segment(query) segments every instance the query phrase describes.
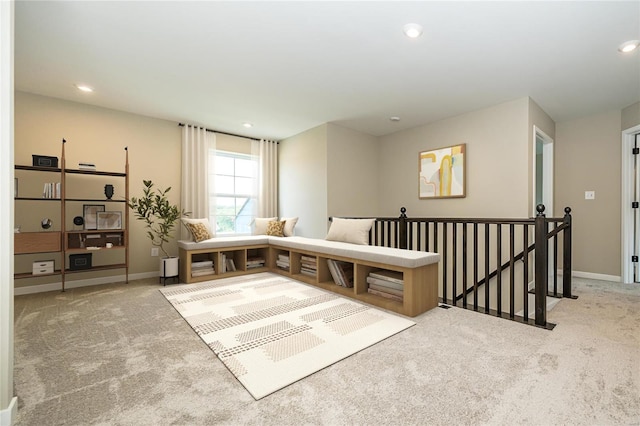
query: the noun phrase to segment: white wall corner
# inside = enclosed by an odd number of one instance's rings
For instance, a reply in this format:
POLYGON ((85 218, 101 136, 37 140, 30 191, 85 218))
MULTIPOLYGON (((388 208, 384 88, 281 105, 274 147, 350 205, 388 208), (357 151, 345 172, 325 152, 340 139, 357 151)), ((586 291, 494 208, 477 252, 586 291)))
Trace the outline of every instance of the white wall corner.
POLYGON ((17 397, 13 397, 10 402, 9 405, 6 409, 0 410, 0 426, 9 426, 14 423, 17 416, 17 412, 18 402, 17 397))

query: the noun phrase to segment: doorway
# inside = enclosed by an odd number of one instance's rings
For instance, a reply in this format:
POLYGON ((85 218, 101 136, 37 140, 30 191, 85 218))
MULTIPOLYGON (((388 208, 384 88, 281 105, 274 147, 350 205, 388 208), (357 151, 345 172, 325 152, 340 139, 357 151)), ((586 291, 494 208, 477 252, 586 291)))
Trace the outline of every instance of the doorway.
POLYGON ((640 272, 638 258, 640 254, 640 209, 638 205, 640 201, 640 125, 626 130, 622 134, 622 204, 621 208, 622 214, 622 283, 640 283, 640 272))
POLYGON ((534 125, 534 151, 533 155, 534 159, 533 202, 532 213, 534 217, 537 214, 536 207, 539 203, 545 205, 545 215, 548 217, 554 217, 553 202, 553 170, 554 164, 553 151, 553 139, 534 125))

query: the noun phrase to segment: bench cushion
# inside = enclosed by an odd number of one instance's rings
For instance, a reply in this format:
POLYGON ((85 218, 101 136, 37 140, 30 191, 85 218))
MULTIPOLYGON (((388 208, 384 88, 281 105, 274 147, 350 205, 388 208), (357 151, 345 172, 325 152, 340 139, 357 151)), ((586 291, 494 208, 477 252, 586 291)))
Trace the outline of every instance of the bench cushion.
POLYGON ((408 268, 414 268, 431 264, 436 263, 440 261, 440 255, 436 253, 415 251, 384 247, 352 244, 348 243, 301 237, 287 237, 283 238, 275 237, 269 237, 269 243, 276 246, 287 248, 310 251, 323 254, 340 256, 357 260, 361 260, 408 268))
POLYGON ((269 244, 269 238, 265 235, 253 235, 250 236, 217 237, 201 241, 197 243, 193 241, 180 240, 178 243, 179 248, 187 250, 212 249, 252 245, 269 244))

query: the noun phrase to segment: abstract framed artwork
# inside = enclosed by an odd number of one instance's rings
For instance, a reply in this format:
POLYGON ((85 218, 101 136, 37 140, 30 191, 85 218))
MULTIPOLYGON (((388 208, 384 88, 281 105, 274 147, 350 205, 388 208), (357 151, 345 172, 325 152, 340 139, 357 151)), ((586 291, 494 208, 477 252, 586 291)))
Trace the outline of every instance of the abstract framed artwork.
POLYGON ((466 196, 466 143, 433 150, 419 152, 419 199, 445 198, 462 198, 466 196))
POLYGON ((97 230, 114 229, 122 229, 122 212, 118 211, 106 211, 104 212, 97 212, 97 230))
POLYGON ((105 205, 104 204, 100 205, 83 205, 83 209, 84 227, 85 230, 93 230, 97 229, 97 212, 105 212, 105 205))

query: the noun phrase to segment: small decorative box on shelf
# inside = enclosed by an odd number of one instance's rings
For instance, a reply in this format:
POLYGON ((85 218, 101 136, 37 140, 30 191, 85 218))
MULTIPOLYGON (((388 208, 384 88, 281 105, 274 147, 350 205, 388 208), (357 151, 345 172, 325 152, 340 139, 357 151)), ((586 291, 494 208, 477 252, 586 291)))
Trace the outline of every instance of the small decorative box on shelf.
POLYGON ((92 265, 92 253, 84 253, 80 254, 69 254, 69 270, 80 270, 91 269, 92 265))
POLYGON ((54 260, 45 260, 41 261, 34 261, 32 267, 32 275, 54 274, 54 260))

